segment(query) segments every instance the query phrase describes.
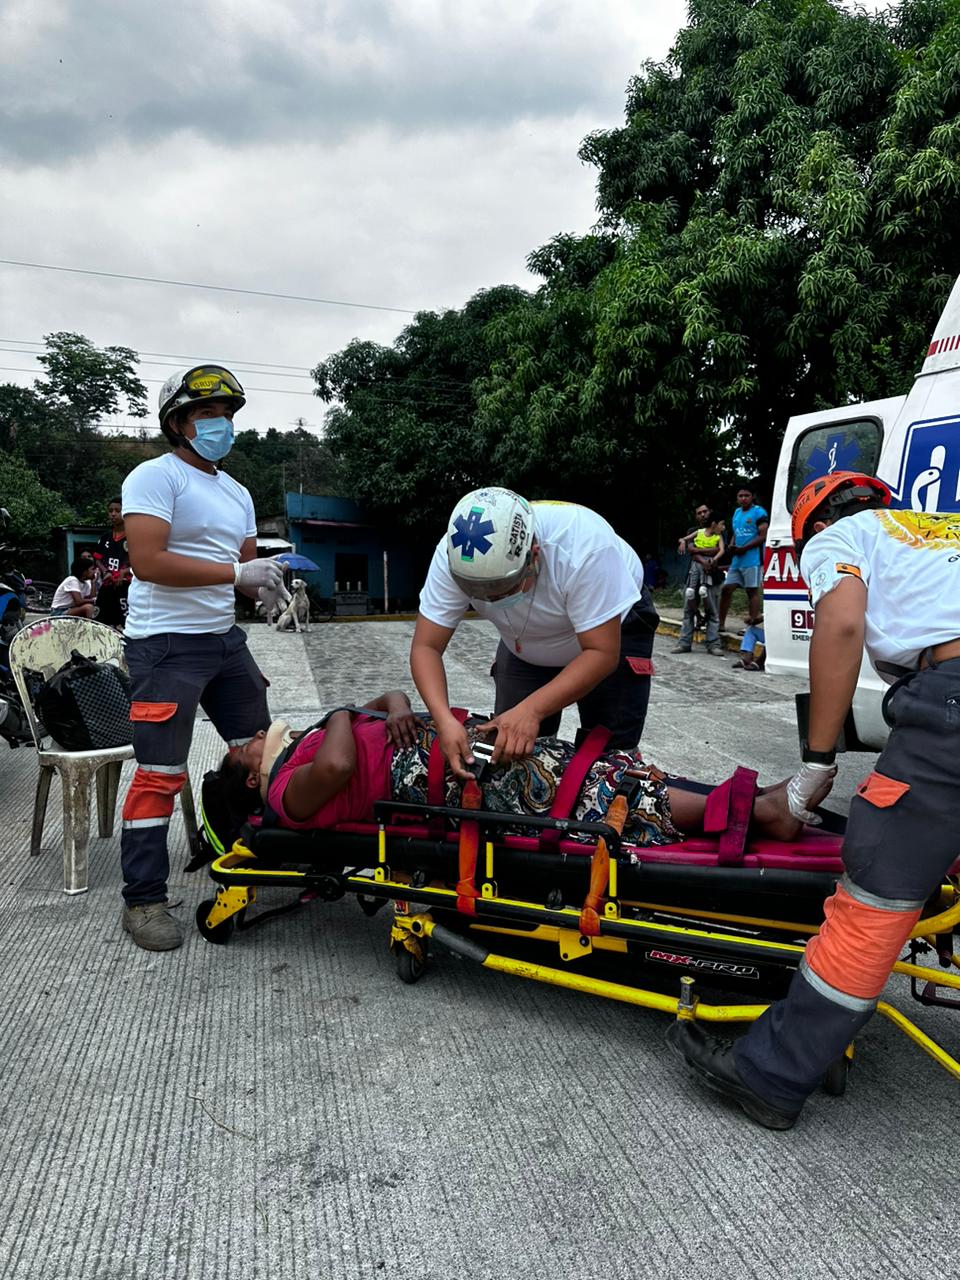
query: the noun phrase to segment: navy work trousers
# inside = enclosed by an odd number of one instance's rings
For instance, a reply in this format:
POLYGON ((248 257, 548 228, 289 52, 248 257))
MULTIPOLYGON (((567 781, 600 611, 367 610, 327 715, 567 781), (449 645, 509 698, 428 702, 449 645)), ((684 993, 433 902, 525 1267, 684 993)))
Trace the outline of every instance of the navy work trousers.
POLYGON ((952 659, 914 673, 888 692, 883 713, 893 730, 872 774, 862 783, 851 805, 843 852, 845 875, 835 896, 827 902, 827 922, 813 941, 785 999, 773 1005, 735 1045, 735 1059, 744 1082, 775 1106, 796 1111, 874 1012, 879 994, 918 917, 960 851, 960 659, 952 659))
POLYGON ((125 901, 132 905, 165 900, 168 871, 167 831, 175 797, 186 781, 188 756, 197 708, 201 706, 229 747, 243 744, 270 724, 265 680, 248 650, 244 630, 236 626, 220 636, 167 633, 126 641, 125 651, 132 684, 134 735, 133 742, 137 768, 124 803, 121 854, 125 901))

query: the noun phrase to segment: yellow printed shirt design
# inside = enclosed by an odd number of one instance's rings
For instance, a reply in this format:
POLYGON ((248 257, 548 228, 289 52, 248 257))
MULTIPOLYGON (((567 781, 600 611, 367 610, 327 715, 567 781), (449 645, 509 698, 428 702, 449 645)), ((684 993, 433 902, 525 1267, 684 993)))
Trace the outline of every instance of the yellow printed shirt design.
POLYGON ((876 512, 876 516, 884 532, 897 541, 917 549, 960 551, 960 513, 925 513, 906 510, 894 510, 884 509, 876 512))
POLYGON ((929 513, 881 508, 844 517, 813 536, 802 551, 801 570, 815 606, 842 582, 858 579, 866 590, 864 642, 870 659, 913 669, 925 648, 960 637, 960 512, 929 513))

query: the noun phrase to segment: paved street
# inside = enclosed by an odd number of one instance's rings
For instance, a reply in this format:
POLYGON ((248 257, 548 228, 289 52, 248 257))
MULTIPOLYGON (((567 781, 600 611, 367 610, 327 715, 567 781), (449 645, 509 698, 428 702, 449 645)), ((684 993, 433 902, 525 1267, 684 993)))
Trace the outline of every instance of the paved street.
MULTIPOLYGON (((120 934, 118 839, 93 841, 90 893, 74 899, 61 894, 58 803, 52 799, 43 856, 27 856, 36 759, 0 746, 0 788, 5 818, 0 867, 0 958, 5 988, 0 1080, 0 1277, 12 1280, 363 1280, 506 1280, 513 1277, 698 1280, 719 1277, 954 1277, 957 1084, 885 1022, 870 1024, 845 1098, 816 1097, 793 1133, 770 1134, 705 1096, 663 1049, 664 1017, 495 974, 443 954, 416 987, 398 983, 386 942, 386 912, 369 921, 350 900, 305 910, 213 948, 192 929, 181 952, 150 956, 120 934)), ((786 776, 797 757, 790 680, 743 673, 700 653, 675 658, 658 639, 656 683, 644 745, 648 757, 670 770, 719 781, 737 761, 759 769, 762 783, 786 776)), ((409 684, 406 659, 412 623, 372 622, 316 627, 306 639, 252 627, 250 646, 270 679, 273 714, 305 725, 325 706, 409 684)), ((453 640, 448 667, 454 700, 482 711, 492 704, 492 632, 468 622, 453 640)), ((178 815, 171 830, 175 892, 186 922, 210 891, 205 877, 183 875, 184 843, 178 815)), ((960 1053, 960 1016, 911 1004, 900 980, 890 990, 909 1016, 960 1053)), ((209 724, 199 724, 190 769, 196 783, 221 753, 209 724)), ((871 757, 845 762, 831 805, 842 809, 871 757)))

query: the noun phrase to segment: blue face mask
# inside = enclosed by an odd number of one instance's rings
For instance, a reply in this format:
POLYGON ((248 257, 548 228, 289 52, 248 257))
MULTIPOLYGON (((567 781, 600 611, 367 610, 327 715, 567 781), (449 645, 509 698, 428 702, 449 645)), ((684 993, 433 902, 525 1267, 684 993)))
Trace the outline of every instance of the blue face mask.
POLYGON ((234 445, 234 429, 231 420, 226 417, 195 419, 196 436, 190 443, 194 451, 202 458, 211 462, 217 462, 228 455, 234 445))
POLYGON ((525 594, 521 589, 511 594, 503 597, 497 600, 489 600, 483 602, 487 608, 496 609, 508 609, 514 607, 524 599, 525 594))

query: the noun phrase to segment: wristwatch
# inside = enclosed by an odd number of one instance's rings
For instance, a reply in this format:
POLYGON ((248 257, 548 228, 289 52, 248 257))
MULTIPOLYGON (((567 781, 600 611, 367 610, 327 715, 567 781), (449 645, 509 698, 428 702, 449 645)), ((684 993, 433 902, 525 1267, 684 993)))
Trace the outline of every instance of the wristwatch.
POLYGON ((836 750, 832 749, 828 751, 819 751, 812 749, 806 739, 803 739, 801 749, 801 758, 803 763, 810 763, 829 766, 834 765, 836 758, 836 750))

